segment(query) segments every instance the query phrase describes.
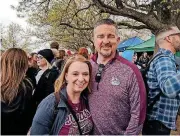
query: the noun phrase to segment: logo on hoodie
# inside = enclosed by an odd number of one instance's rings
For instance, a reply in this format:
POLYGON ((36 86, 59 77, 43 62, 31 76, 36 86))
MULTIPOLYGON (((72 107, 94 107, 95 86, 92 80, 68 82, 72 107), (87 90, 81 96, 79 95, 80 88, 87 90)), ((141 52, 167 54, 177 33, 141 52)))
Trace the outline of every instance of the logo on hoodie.
POLYGON ((118 78, 114 77, 112 77, 111 82, 111 84, 115 86, 120 85, 120 82, 118 78))

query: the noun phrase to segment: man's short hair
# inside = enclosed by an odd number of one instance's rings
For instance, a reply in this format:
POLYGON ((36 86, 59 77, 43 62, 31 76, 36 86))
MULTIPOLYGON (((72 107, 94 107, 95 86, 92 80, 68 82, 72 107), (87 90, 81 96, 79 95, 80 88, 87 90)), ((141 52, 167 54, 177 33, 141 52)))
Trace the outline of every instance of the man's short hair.
POLYGON ((108 19, 103 19, 96 22, 94 26, 94 30, 97 26, 105 24, 109 25, 113 25, 117 30, 118 28, 118 27, 116 23, 111 19, 107 18, 108 19))
POLYGON ((50 44, 50 48, 53 49, 57 49, 58 50, 59 49, 59 45, 58 42, 53 42, 50 44))
POLYGON ((170 25, 160 30, 156 35, 156 42, 160 42, 158 41, 161 40, 168 36, 178 34, 180 34, 180 31, 177 26, 174 26, 170 25))

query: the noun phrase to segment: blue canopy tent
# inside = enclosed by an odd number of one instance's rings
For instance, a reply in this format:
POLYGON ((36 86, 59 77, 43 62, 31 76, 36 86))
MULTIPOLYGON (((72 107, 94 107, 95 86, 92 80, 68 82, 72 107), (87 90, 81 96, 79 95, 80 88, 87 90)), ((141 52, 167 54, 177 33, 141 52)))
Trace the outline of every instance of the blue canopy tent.
MULTIPOLYGON (((151 38, 146 41, 144 41, 144 42, 139 44, 132 47, 133 46, 126 48, 127 53, 128 52, 132 52, 133 49, 135 52, 142 52, 146 51, 146 52, 150 51, 154 51, 155 45, 155 36, 153 35, 152 34, 151 38)), ((176 52, 175 56, 180 57, 180 52, 176 52)))
POLYGON ((125 50, 122 54, 121 56, 126 59, 130 61, 132 61, 133 56, 134 54, 134 50, 125 50))
POLYGON ((126 50, 126 48, 135 46, 139 44, 145 42, 143 40, 138 37, 132 37, 134 38, 130 38, 120 43, 117 48, 118 51, 122 52, 122 57, 130 61, 132 61, 132 58, 134 54, 134 51, 133 50, 129 51, 131 50, 126 50))
POLYGON ((145 41, 143 41, 143 40, 138 37, 133 37, 131 38, 130 38, 126 40, 123 41, 118 45, 117 50, 122 52, 126 50, 127 47, 134 46, 139 44, 145 41))
POLYGON ((133 50, 137 52, 143 52, 147 51, 145 52, 150 51, 154 51, 155 43, 155 36, 153 35, 152 34, 151 38, 146 41, 145 41, 142 43, 132 47, 129 47, 125 50, 133 50))

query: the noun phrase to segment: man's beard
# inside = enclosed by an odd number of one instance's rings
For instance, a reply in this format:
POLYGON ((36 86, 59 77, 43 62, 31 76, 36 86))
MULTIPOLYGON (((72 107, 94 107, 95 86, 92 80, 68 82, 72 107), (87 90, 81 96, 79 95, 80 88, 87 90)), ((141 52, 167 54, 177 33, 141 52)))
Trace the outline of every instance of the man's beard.
POLYGON ((180 41, 176 41, 172 43, 174 44, 173 45, 176 51, 176 52, 180 51, 180 41))
POLYGON ((105 58, 107 58, 111 56, 112 54, 112 50, 111 52, 107 52, 105 53, 100 51, 100 54, 105 58))

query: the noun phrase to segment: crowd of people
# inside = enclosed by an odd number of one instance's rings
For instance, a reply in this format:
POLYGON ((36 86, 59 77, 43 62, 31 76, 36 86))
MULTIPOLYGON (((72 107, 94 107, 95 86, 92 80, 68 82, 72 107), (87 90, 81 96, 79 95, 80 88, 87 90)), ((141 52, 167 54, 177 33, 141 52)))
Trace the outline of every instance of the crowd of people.
POLYGON ((138 58, 138 56, 136 52, 135 52, 132 59, 132 63, 136 64, 139 69, 145 69, 147 67, 148 63, 152 57, 152 54, 150 57, 150 54, 149 56, 147 52, 143 52, 141 56, 138 58))
POLYGON ((158 52, 152 58, 149 69, 146 75, 148 88, 145 85, 140 71, 138 67, 145 68, 151 58, 147 57, 147 53, 145 51, 138 60, 135 53, 133 63, 125 59, 118 55, 117 48, 120 41, 118 34, 118 28, 115 22, 110 19, 102 19, 95 24, 93 32, 93 38, 96 54, 90 57, 86 48, 82 47, 77 53, 73 54, 69 51, 59 50, 59 44, 56 42, 52 42, 49 49, 44 49, 34 53, 28 54, 20 48, 12 48, 5 51, 1 57, 1 135, 26 135, 27 133, 31 135, 124 135, 137 135, 141 134, 150 135, 170 135, 170 131, 176 129, 176 122, 178 110, 180 106, 180 74, 177 70, 174 54, 180 50, 180 30, 175 26, 170 26, 164 30, 161 30, 156 36, 156 42, 159 48, 158 52))

